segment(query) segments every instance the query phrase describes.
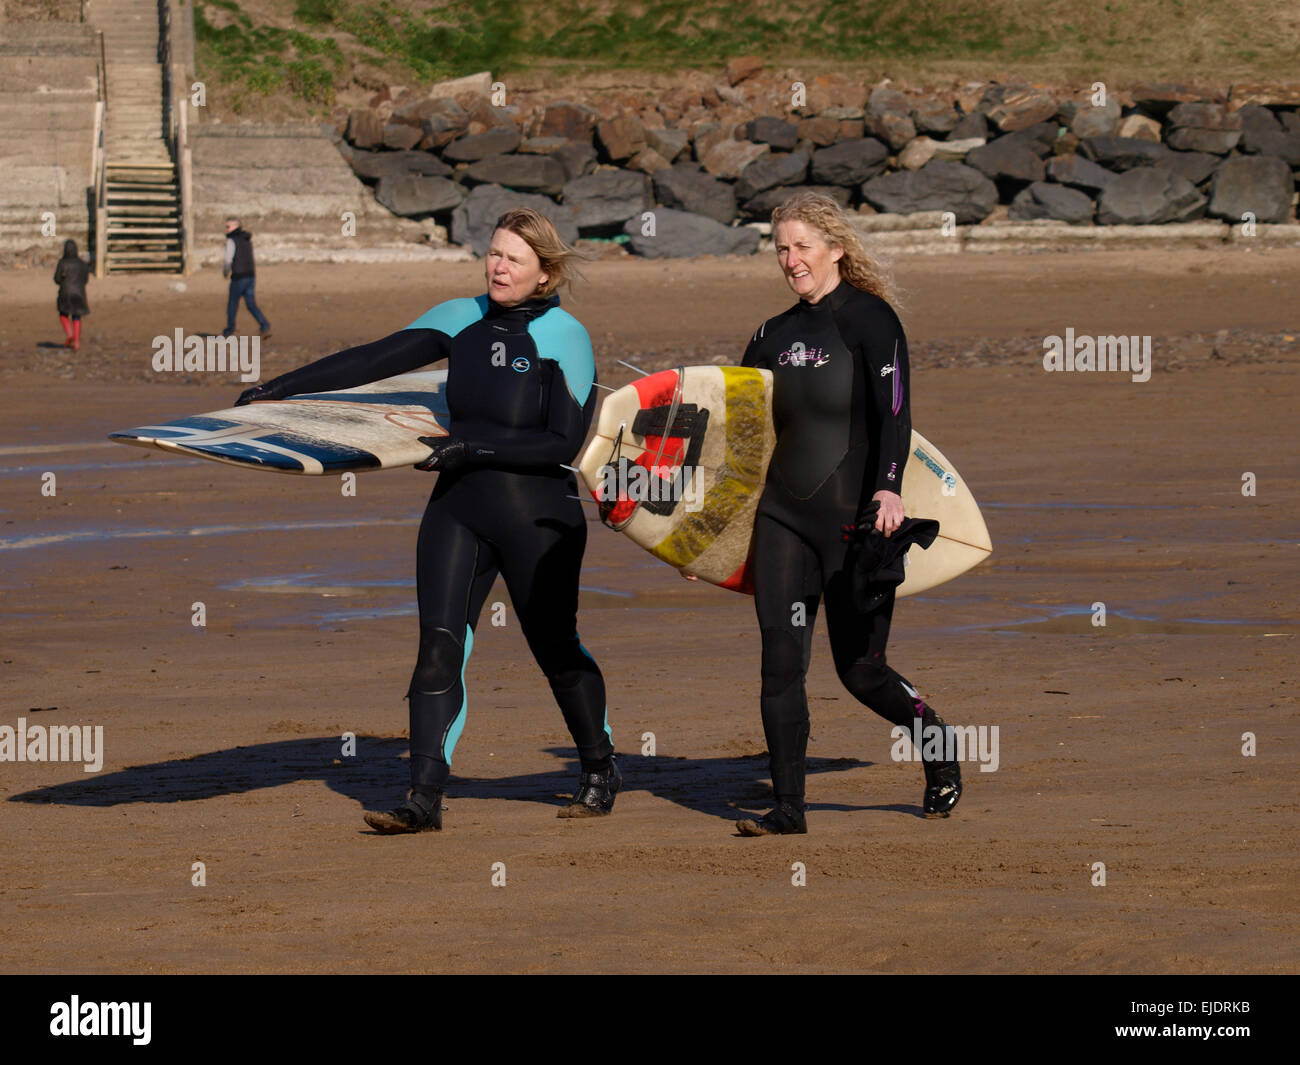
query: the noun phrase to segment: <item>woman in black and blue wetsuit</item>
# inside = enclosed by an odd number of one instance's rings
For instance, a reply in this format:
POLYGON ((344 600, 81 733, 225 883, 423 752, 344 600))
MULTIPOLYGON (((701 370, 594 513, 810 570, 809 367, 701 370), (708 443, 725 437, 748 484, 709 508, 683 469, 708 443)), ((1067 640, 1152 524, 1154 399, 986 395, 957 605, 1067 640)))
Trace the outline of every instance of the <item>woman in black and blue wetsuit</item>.
MULTIPOLYGON (((888 299, 892 294, 888 278, 869 256, 848 219, 832 200, 817 193, 799 192, 773 212, 773 234, 781 269, 800 302, 758 328, 745 353, 742 363, 773 372, 773 413, 777 438, 755 524, 753 566, 756 608, 762 639, 761 709, 777 806, 761 819, 739 821, 741 835, 805 833, 805 758, 810 725, 804 684, 817 608, 825 600, 829 638, 837 673, 848 691, 877 714, 912 733, 914 721, 948 730, 913 687, 886 664, 885 652, 894 603, 892 587, 868 613, 854 606, 848 528, 860 539, 872 530, 888 538, 903 524, 902 479, 910 445, 909 376, 906 338, 888 299)), ((961 795, 959 762, 925 761, 924 814, 947 817, 961 795)))
POLYGON ((383 834, 441 829, 442 793, 466 713, 464 673, 480 611, 498 573, 504 578, 530 649, 547 678, 580 754, 582 773, 577 793, 559 817, 609 814, 621 782, 607 722, 604 678, 577 635, 578 579, 588 531, 572 475, 560 466, 572 463, 585 438, 595 406, 595 362, 591 344, 584 326, 558 306, 555 290, 568 279, 576 253, 562 242, 550 221, 534 210, 519 207, 499 218, 486 258, 487 295, 439 303, 402 330, 376 342, 339 352, 245 392, 243 402, 354 387, 447 359, 448 438, 426 438, 434 453, 416 468, 440 472, 420 528, 416 559, 421 642, 409 691, 412 788, 405 803, 392 811, 366 814, 366 822, 383 834))

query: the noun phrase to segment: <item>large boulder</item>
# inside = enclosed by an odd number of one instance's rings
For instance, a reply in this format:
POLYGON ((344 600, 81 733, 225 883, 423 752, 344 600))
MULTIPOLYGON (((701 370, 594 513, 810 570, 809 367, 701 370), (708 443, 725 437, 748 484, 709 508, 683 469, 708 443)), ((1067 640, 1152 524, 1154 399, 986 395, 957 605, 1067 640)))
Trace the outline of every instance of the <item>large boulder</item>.
POLYGON ((1283 160, 1273 156, 1233 156, 1223 162, 1214 176, 1208 213, 1235 222, 1240 222, 1247 211, 1253 213, 1257 222, 1287 223, 1295 183, 1291 169, 1283 160))
POLYGON ((671 164, 677 160, 688 148, 690 143, 689 132, 683 129, 667 129, 647 128, 645 132, 647 147, 654 150, 671 164))
POLYGON ((681 163, 653 174, 655 200, 666 207, 709 218, 721 224, 728 224, 736 217, 737 203, 735 192, 732 186, 707 174, 695 164, 681 163))
POLYGON ((474 188, 460 205, 452 211, 450 236, 453 243, 470 246, 479 257, 485 255, 497 221, 506 211, 518 207, 531 207, 550 219, 565 242, 571 244, 579 238, 573 207, 559 205, 547 197, 514 191, 493 185, 481 185, 474 188))
POLYGON ((1250 131, 1244 132, 1241 147, 1244 152, 1265 156, 1273 156, 1283 160, 1294 169, 1300 169, 1300 129, 1288 132, 1279 125, 1278 130, 1250 131))
POLYGON ((877 113, 868 112, 864 120, 864 132, 888 144, 891 149, 898 151, 905 147, 918 133, 910 115, 906 110, 877 113))
POLYGON ((408 124, 421 130, 423 136, 417 146, 423 148, 441 148, 467 131, 472 116, 452 98, 438 97, 421 97, 407 101, 393 111, 391 117, 392 122, 408 124))
POLYGON ((1046 163, 1047 178, 1062 185, 1094 193, 1098 192, 1116 179, 1116 174, 1101 167, 1077 153, 1054 157, 1046 163))
POLYGON ((1056 100, 1043 90, 1028 86, 993 85, 988 88, 977 106, 1002 133, 1013 132, 1053 118, 1059 109, 1056 100))
POLYGON ((1242 150, 1248 152, 1253 151, 1249 146, 1253 136, 1266 133, 1279 133, 1284 131, 1283 125, 1271 109, 1258 105, 1249 105, 1241 108, 1238 113, 1241 120, 1242 137, 1239 145, 1242 150))
POLYGON ((1046 158, 1055 152, 1063 128, 1054 121, 1045 121, 1031 125, 998 139, 1009 144, 1019 144, 1042 158, 1046 158))
POLYGON ((951 133, 961 118, 952 104, 948 101, 932 98, 925 98, 914 104, 910 113, 915 127, 919 133, 945 135, 951 133))
POLYGON ((1148 116, 1137 113, 1133 113, 1123 118, 1114 134, 1121 138, 1145 140, 1158 144, 1162 142, 1162 128, 1160 123, 1148 116))
POLYGON ((722 140, 709 149, 702 158, 705 170, 716 177, 733 180, 737 179, 745 168, 761 156, 768 154, 770 150, 769 146, 748 141, 722 140))
POLYGON ((796 147, 798 140, 798 130, 795 125, 778 117, 766 116, 751 120, 746 127, 746 136, 749 141, 768 144, 773 150, 789 152, 796 147))
POLYGON ((808 174, 809 158, 807 151, 800 150, 787 154, 772 154, 761 157, 745 168, 735 186, 736 197, 741 200, 751 199, 761 193, 776 187, 796 185, 802 182, 808 174))
POLYGON ((380 147, 383 142, 383 130, 384 124, 377 113, 368 109, 355 109, 349 113, 345 135, 345 139, 356 148, 369 149, 380 147))
POLYGON ((1046 182, 1035 182, 1024 189, 1016 196, 1009 208, 1009 219, 1020 221, 1043 219, 1061 220, 1077 225, 1092 223, 1095 205, 1090 196, 1076 189, 1046 182))
POLYGON ((1101 192, 1098 203, 1097 221, 1101 224, 1145 225, 1187 221, 1203 217, 1207 200, 1189 181, 1168 169, 1151 166, 1140 166, 1122 173, 1101 192))
POLYGON ((818 184, 849 186, 857 185, 883 172, 887 164, 889 151, 885 144, 873 138, 865 138, 860 140, 847 141, 813 152, 811 163, 811 180, 818 184))
POLYGON ((623 230, 636 253, 648 258, 692 258, 704 255, 752 254, 758 250, 760 239, 757 230, 749 227, 728 227, 703 216, 661 207, 654 210, 650 219, 632 218, 624 225, 623 230))
POLYGON ((1163 82, 1139 85, 1133 88, 1130 94, 1136 107, 1145 113, 1158 119, 1163 119, 1179 102, 1188 102, 1195 99, 1195 95, 1184 84, 1163 82))
POLYGON ((1141 139, 1110 136, 1103 136, 1081 140, 1078 151, 1086 158, 1111 171, 1122 172, 1139 167, 1148 167, 1161 164, 1170 153, 1164 145, 1141 139))
POLYGON ((550 154, 564 168, 566 181, 570 181, 591 172, 596 166, 596 151, 589 142, 568 142, 550 154))
MULTIPOLYGON (((956 161, 963 161, 969 152, 986 144, 986 140, 981 137, 957 139, 950 137, 946 140, 930 142, 933 149, 931 158, 956 161)), ((904 156, 913 145, 909 145, 904 151, 904 156)), ((924 138, 916 138, 915 144, 924 138)))
POLYGON ((461 186, 443 177, 432 177, 409 173, 380 178, 376 188, 375 199, 394 214, 404 217, 420 217, 455 208, 465 199, 465 192, 461 186))
POLYGON ((466 184, 498 185, 517 190, 538 192, 550 196, 558 196, 566 181, 565 167, 552 156, 538 155, 507 155, 495 154, 473 163, 463 173, 466 184))
POLYGON ((585 105, 568 101, 557 101, 546 105, 536 133, 540 136, 558 136, 574 142, 590 142, 598 116, 596 111, 585 105))
POLYGON ((851 190, 840 186, 800 186, 796 187, 779 187, 767 190, 744 202, 740 208, 740 217, 748 221, 769 221, 773 211, 795 193, 807 191, 820 193, 829 197, 842 207, 847 208, 851 199, 851 190))
POLYGON ((1081 140, 1097 136, 1116 135, 1121 117, 1121 107, 1114 97, 1109 97, 1105 105, 1082 107, 1075 111, 1069 123, 1069 129, 1081 140))
POLYGON ((455 140, 444 148, 442 153, 443 159, 453 162, 475 162, 493 155, 513 152, 520 146, 521 138, 517 130, 506 127, 498 127, 482 133, 468 135, 455 140))
POLYGON ((948 140, 963 140, 977 138, 988 140, 992 131, 987 118, 982 111, 974 111, 962 116, 949 132, 948 140))
POLYGON ((622 114, 612 118, 599 121, 596 127, 597 140, 605 156, 609 161, 617 163, 626 161, 647 147, 644 125, 634 115, 622 114))
POLYGON ((1183 177, 1195 185, 1199 185, 1210 177, 1214 170, 1224 162, 1221 157, 1210 153, 1190 151, 1170 151, 1160 165, 1164 168, 1171 170, 1183 177))
POLYGON ((670 166, 669 161, 652 148, 647 146, 624 163, 624 169, 641 172, 649 177, 659 170, 670 166))
POLYGON ((651 207, 653 203, 650 180, 643 174, 624 170, 602 170, 567 183, 563 188, 563 203, 576 211, 575 220, 579 230, 585 232, 618 226, 651 207))
POLYGON ((1027 146, 1023 139, 1010 137, 1001 137, 967 153, 965 161, 967 165, 976 169, 995 182, 1003 192, 1013 194, 1028 183, 1045 180, 1045 168, 1043 160, 1027 146))
POLYGON ((423 151, 406 151, 384 152, 353 150, 347 159, 357 176, 371 185, 386 177, 397 177, 412 174, 430 177, 449 177, 453 170, 431 153, 423 151))
POLYGON ((385 148, 402 151, 414 149, 424 139, 424 133, 419 127, 404 122, 389 121, 384 125, 382 141, 385 148))
POLYGON ((1168 113, 1166 140, 1169 147, 1177 150, 1198 151, 1224 155, 1237 146, 1242 134, 1242 119, 1239 112, 1229 112, 1226 105, 1211 103, 1180 103, 1168 113))
POLYGON ((827 147, 837 142, 839 138, 839 131, 840 123, 836 120, 824 117, 803 118, 797 125, 798 140, 810 142, 814 147, 827 147))
POLYGON ((863 184, 860 190, 862 197, 877 210, 890 213, 911 214, 926 211, 952 211, 960 224, 973 224, 981 221, 991 213, 999 200, 995 184, 978 170, 964 164, 945 160, 933 160, 915 172, 901 171, 875 177, 863 184))

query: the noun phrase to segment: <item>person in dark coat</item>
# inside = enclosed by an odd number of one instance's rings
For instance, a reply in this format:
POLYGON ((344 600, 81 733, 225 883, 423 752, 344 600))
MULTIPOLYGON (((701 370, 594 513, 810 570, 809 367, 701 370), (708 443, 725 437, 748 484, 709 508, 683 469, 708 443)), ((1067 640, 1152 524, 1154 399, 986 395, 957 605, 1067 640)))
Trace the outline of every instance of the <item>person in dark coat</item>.
POLYGON ((255 298, 255 270, 251 234, 243 229, 239 219, 231 217, 225 221, 226 237, 223 276, 230 278, 227 314, 227 324, 222 336, 228 337, 234 334, 236 318, 239 303, 242 298, 259 325, 263 339, 270 339, 270 324, 257 306, 255 298))
POLYGON ((90 313, 85 288, 91 269, 88 263, 78 256, 76 241, 69 239, 65 241, 63 255, 57 265, 53 280, 59 286, 57 309, 66 339, 66 346, 78 351, 81 332, 81 319, 90 313))

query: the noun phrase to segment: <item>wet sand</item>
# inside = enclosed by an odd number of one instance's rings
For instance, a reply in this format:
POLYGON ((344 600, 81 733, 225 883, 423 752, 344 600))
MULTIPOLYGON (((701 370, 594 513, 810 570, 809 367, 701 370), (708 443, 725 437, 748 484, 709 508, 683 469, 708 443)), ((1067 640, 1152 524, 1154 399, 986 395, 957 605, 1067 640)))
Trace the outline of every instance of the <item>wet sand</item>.
MULTIPOLYGON (((758 639, 750 600, 689 582, 592 520, 580 628, 606 677, 625 788, 610 819, 556 820, 578 769, 568 735, 507 605, 499 628, 485 611, 468 669, 469 709, 440 834, 379 838, 360 821, 362 808, 390 804, 406 788, 405 689, 417 644, 412 555, 430 476, 412 470, 362 475, 348 498, 336 478, 289 478, 109 445, 106 432, 227 405, 244 386, 232 379, 161 380, 148 369, 153 335, 221 326, 222 282, 211 270, 172 293, 169 279, 110 278, 95 285, 80 356, 35 344, 58 339, 49 279, 18 271, 0 277, 0 500, 0 725, 102 725, 105 762, 97 774, 70 763, 0 762, 0 969, 11 972, 804 971, 934 972, 1295 972, 1298 967, 1296 575, 1300 535, 1294 406, 1300 387, 1300 254, 1216 249, 901 261, 916 359, 913 420, 956 464, 982 504, 996 551, 986 565, 897 607, 889 659, 951 723, 999 728, 998 770, 965 765, 966 794, 950 820, 922 819, 920 765, 891 761, 889 727, 841 689, 819 628, 808 684, 811 718, 808 836, 742 840, 731 822, 766 809, 770 796, 758 703, 758 639), (1153 335, 1152 378, 1043 372, 1042 336, 1065 331, 1153 335), (205 862, 206 886, 192 886, 193 862, 205 862)), ((773 263, 594 262, 572 308, 594 335, 607 383, 626 381, 616 354, 652 366, 735 358, 757 323, 790 302, 773 263)), ((258 295, 276 330, 263 359, 267 374, 399 328, 436 300, 477 292, 473 265, 266 267, 258 295)))

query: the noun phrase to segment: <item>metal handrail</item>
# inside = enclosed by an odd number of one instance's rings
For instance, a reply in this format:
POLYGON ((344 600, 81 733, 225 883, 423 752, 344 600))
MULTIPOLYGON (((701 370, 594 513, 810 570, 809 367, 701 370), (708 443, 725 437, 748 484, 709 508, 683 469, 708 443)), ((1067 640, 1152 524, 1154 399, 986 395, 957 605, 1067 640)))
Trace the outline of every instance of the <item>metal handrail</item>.
MULTIPOLYGON (((188 98, 182 94, 176 102, 177 133, 176 170, 179 192, 179 221, 181 241, 182 273, 188 275, 192 272, 193 252, 191 217, 191 183, 192 159, 188 133, 188 98)), ((174 81, 183 81, 183 71, 178 63, 174 65, 174 81)))
POLYGON ((106 253, 106 165, 105 150, 108 88, 105 55, 104 34, 99 30, 96 34, 98 41, 98 98, 96 102, 95 137, 92 159, 92 180, 94 188, 94 220, 95 276, 101 278, 105 275, 106 253))
POLYGON ((176 144, 176 131, 174 88, 172 76, 171 41, 171 0, 158 0, 160 20, 158 52, 158 60, 163 73, 162 92, 164 113, 167 123, 166 140, 175 162, 176 144))

